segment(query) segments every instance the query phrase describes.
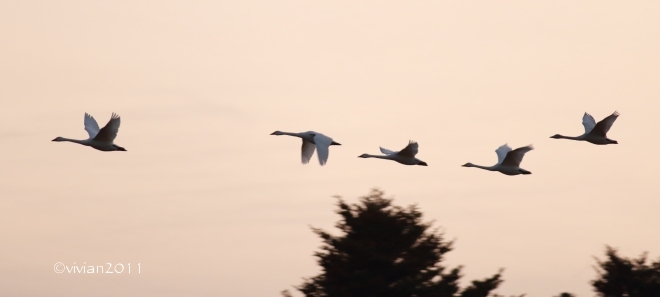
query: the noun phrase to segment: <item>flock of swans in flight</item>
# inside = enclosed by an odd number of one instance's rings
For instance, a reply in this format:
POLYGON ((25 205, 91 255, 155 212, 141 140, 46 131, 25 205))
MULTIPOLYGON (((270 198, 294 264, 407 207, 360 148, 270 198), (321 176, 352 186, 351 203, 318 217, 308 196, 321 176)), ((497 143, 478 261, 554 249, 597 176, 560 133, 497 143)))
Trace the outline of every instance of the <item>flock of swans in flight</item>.
MULTIPOLYGON (((104 127, 100 128, 95 119, 90 115, 85 113, 84 123, 85 129, 89 135, 89 139, 81 140, 58 137, 52 140, 57 142, 68 141, 91 147, 101 151, 127 151, 113 142, 117 135, 121 120, 117 114, 113 113, 110 120, 104 127)), ((321 166, 325 165, 329 156, 329 147, 333 145, 341 145, 328 136, 312 131, 298 133, 275 131, 270 135, 286 135, 302 138, 301 159, 303 164, 308 164, 316 149, 318 158, 321 166)), ((462 167, 474 167, 491 171, 497 171, 506 175, 532 174, 530 171, 520 168, 520 164, 525 154, 533 149, 532 145, 521 147, 513 150, 505 143, 495 151, 498 158, 497 164, 490 166, 484 166, 467 163, 462 167)), ((597 123, 591 115, 585 112, 582 121, 585 131, 582 135, 574 137, 557 134, 550 137, 556 139, 566 139, 584 141, 599 145, 617 144, 617 141, 607 138, 607 133, 619 115, 617 111, 597 123)), ((411 141, 406 147, 399 151, 392 151, 380 147, 380 151, 385 155, 361 154, 359 158, 376 158, 390 160, 406 165, 413 165, 428 166, 427 163, 416 158, 419 146, 417 142, 411 141)))

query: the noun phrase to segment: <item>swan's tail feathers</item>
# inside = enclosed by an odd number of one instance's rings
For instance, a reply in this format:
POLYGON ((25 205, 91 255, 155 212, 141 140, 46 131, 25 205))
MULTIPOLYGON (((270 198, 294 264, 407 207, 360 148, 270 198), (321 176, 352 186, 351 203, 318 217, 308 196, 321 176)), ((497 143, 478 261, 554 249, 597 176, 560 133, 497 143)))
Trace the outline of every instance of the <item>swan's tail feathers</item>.
POLYGON ((519 170, 522 174, 527 175, 532 174, 531 172, 524 169, 519 169, 519 170))

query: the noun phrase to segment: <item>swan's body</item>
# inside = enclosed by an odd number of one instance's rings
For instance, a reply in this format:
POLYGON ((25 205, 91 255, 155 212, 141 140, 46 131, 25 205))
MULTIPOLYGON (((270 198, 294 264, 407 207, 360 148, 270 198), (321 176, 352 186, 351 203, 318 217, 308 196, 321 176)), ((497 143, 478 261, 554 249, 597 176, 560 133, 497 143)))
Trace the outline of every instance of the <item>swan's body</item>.
POLYGON ((427 163, 420 160, 415 157, 418 152, 418 143, 409 140, 409 144, 405 148, 401 150, 396 152, 385 149, 380 146, 380 151, 386 155, 377 155, 363 154, 358 157, 362 158, 377 158, 396 161, 397 162, 406 165, 415 165, 428 166, 427 163))
POLYGON ((498 163, 490 167, 477 165, 471 163, 467 163, 461 166, 466 167, 474 167, 483 169, 491 171, 497 171, 507 175, 531 174, 531 172, 526 170, 519 167, 525 153, 526 153, 533 149, 533 145, 530 145, 513 150, 506 144, 504 144, 495 151, 498 157, 498 163))
POLYGON ((607 133, 619 115, 619 114, 616 110, 614 113, 600 121, 601 122, 596 123, 593 117, 587 113, 584 114, 582 123, 585 129, 585 133, 577 137, 565 136, 558 134, 551 136, 551 138, 560 139, 566 139, 582 141, 586 141, 597 145, 618 144, 617 140, 614 140, 607 138, 607 133))
POLYGON ((88 132, 89 138, 84 140, 71 139, 62 137, 58 137, 52 140, 57 142, 68 141, 91 147, 101 151, 127 151, 124 148, 114 144, 113 142, 117 135, 120 124, 120 117, 114 113, 112 115, 106 126, 100 129, 95 119, 89 114, 85 113, 84 123, 85 129, 88 132))
POLYGON ((302 164, 308 164, 316 149, 319 161, 321 166, 325 165, 329 156, 329 146, 334 145, 341 145, 333 140, 329 137, 317 132, 311 131, 296 133, 276 131, 270 134, 273 135, 286 135, 298 137, 302 139, 301 156, 302 164))

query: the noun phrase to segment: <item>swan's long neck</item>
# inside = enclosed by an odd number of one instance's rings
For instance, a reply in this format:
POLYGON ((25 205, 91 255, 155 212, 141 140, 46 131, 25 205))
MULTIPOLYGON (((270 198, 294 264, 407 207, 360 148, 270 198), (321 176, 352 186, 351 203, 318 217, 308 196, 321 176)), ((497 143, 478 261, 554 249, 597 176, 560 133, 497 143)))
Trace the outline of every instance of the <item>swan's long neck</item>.
POLYGON ((88 144, 86 140, 82 140, 72 139, 62 137, 58 140, 61 141, 65 141, 72 142, 84 145, 88 145, 88 144))
POLYGON ((286 135, 298 137, 301 137, 299 133, 285 132, 281 132, 281 135, 286 135))
POLYGON ((558 135, 557 134, 557 138, 561 139, 578 140, 582 140, 584 139, 584 135, 579 136, 575 137, 570 136, 558 135))
POLYGON ((388 155, 375 155, 365 154, 364 157, 367 158, 375 158, 386 159, 391 160, 391 157, 388 155))
POLYGON ((496 171, 496 169, 497 165, 493 166, 484 166, 473 164, 472 163, 472 167, 474 167, 486 170, 492 171, 496 171))

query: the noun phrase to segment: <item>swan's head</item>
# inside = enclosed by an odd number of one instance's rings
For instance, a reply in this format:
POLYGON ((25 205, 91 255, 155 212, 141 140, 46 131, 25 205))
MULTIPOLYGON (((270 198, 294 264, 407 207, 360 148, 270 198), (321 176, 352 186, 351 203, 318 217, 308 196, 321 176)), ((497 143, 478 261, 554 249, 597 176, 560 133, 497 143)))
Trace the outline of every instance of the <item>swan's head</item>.
POLYGON ((421 161, 416 165, 424 166, 428 166, 426 162, 421 161))
POLYGON ((284 135, 283 132, 279 131, 276 131, 270 134, 271 135, 284 135))
POLYGON ((549 138, 559 139, 563 138, 563 136, 559 134, 556 134, 552 136, 549 138))
POLYGON ((367 154, 363 154, 357 157, 361 158, 367 158, 370 156, 367 154))
POLYGON ((57 137, 51 141, 58 141, 56 142, 63 141, 65 140, 61 137, 57 137))
POLYGON ((474 164, 467 162, 469 163, 467 163, 461 166, 464 167, 474 167, 474 164))

